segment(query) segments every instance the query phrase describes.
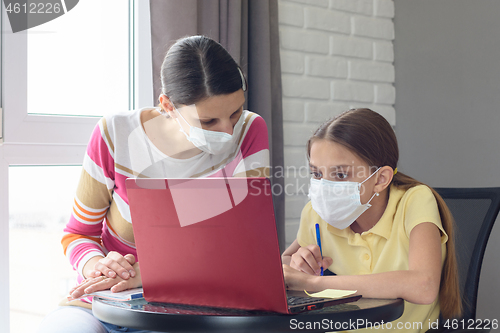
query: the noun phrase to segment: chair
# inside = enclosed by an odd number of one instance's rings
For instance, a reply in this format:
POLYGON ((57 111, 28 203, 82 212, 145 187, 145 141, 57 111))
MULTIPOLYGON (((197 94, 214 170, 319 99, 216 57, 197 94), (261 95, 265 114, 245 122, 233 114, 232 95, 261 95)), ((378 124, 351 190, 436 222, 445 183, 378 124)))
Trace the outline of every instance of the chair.
MULTIPOLYGON (((466 324, 469 319, 475 320, 479 280, 481 268, 486 246, 494 223, 500 210, 500 187, 494 188, 435 188, 445 201, 451 212, 455 221, 455 239, 458 267, 460 289, 462 297, 463 315, 459 320, 464 319, 466 324)), ((458 329, 459 330, 442 329, 441 332, 471 332, 473 331, 458 329)))

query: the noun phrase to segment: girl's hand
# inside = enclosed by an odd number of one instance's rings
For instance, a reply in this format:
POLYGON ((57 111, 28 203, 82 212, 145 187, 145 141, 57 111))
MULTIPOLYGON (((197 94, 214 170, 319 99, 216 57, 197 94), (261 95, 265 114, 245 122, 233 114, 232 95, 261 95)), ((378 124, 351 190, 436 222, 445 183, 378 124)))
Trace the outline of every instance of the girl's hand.
POLYGON ((321 278, 314 276, 310 275, 297 270, 287 265, 283 264, 283 270, 286 289, 291 290, 300 290, 317 291, 317 284, 315 280, 321 278))
POLYGON ((133 279, 136 275, 136 272, 133 267, 136 261, 134 255, 130 254, 123 256, 117 252, 111 250, 105 258, 100 258, 94 266, 94 270, 90 271, 86 276, 90 278, 103 276, 111 278, 118 276, 123 279, 128 280, 131 276, 133 279))
POLYGON ((320 275, 321 267, 326 270, 334 261, 329 257, 324 257, 322 258, 320 249, 318 245, 309 245, 306 247, 300 247, 295 253, 291 255, 290 267, 302 272, 312 275, 320 275))
POLYGON ((83 295, 92 293, 98 291, 110 289, 113 292, 117 292, 142 286, 140 274, 139 263, 134 263, 133 268, 138 273, 132 278, 126 279, 116 276, 113 278, 107 278, 103 275, 96 278, 89 278, 84 280, 79 285, 75 287, 70 290, 70 297, 68 297, 69 300, 74 299, 78 299, 83 295))

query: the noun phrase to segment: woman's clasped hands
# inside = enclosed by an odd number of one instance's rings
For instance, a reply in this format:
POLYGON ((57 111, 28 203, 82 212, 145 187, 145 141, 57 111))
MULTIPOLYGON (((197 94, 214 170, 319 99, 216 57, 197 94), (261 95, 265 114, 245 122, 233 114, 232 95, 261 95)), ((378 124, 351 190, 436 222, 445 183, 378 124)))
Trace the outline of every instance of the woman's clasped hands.
POLYGON ((89 271, 85 276, 88 277, 99 277, 102 275, 112 278, 118 276, 124 279, 128 279, 130 277, 135 277, 136 273, 132 265, 136 262, 134 255, 130 254, 123 256, 119 253, 111 250, 105 258, 102 258, 97 261, 94 266, 94 270, 89 271))
POLYGON ((118 292, 133 288, 140 287, 142 284, 140 274, 139 263, 135 261, 134 255, 130 254, 123 256, 117 252, 111 251, 105 258, 99 257, 92 258, 86 266, 91 266, 94 262, 93 270, 89 269, 84 276, 89 276, 79 284, 70 290, 70 299, 77 299, 86 294, 109 289, 113 292, 118 292))

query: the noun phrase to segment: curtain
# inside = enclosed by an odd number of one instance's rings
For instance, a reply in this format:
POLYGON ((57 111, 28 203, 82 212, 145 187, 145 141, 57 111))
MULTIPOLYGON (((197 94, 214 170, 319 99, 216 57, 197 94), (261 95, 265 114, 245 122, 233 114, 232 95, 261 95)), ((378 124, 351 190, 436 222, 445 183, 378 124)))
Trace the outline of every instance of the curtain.
POLYGON ((154 101, 158 98, 161 88, 159 73, 162 61, 169 47, 179 38, 190 35, 204 35, 218 41, 229 52, 244 71, 248 81, 248 90, 246 94, 246 108, 262 116, 267 123, 269 135, 271 170, 271 179, 274 191, 274 204, 280 249, 284 250, 285 243, 284 232, 284 204, 285 198, 283 177, 273 177, 273 172, 284 168, 283 143, 281 72, 279 51, 278 6, 277 0, 150 0, 151 18, 152 56, 154 83, 154 101))

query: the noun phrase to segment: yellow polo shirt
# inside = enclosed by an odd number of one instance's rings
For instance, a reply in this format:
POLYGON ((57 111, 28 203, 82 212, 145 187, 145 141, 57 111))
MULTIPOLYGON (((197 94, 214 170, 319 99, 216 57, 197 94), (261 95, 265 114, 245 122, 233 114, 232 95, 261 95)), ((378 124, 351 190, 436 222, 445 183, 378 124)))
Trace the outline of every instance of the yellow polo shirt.
MULTIPOLYGON (((331 226, 327 223, 312 209, 311 202, 307 203, 302 212, 297 239, 299 244, 304 247, 311 244, 316 244, 315 224, 319 223, 321 232, 323 256, 327 256, 333 258, 333 263, 328 269, 338 275, 357 275, 377 273, 400 270, 409 270, 409 237, 412 230, 416 225, 426 222, 434 223, 441 230, 442 256, 443 265, 446 253, 446 244, 448 237, 442 226, 436 199, 430 189, 424 185, 415 186, 406 191, 391 185, 388 204, 382 217, 371 229, 360 234, 354 232, 349 228, 341 230, 331 226)), ((405 301, 405 309, 403 315, 396 321, 392 322, 392 329, 386 331, 424 332, 429 329, 429 322, 435 322, 439 315, 439 304, 437 298, 431 305, 418 305, 405 301)))

